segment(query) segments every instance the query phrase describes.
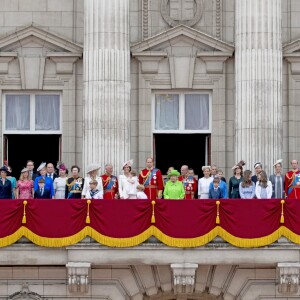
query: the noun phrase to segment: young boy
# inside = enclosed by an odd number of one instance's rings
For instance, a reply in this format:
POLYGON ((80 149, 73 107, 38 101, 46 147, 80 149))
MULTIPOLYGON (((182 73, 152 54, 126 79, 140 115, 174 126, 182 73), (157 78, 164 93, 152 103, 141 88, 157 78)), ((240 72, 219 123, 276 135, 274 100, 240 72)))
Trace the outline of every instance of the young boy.
POLYGON ((137 193, 136 198, 139 199, 148 199, 147 195, 144 193, 144 185, 139 184, 136 188, 137 189, 137 193))
POLYGON ((223 193, 220 187, 219 188, 220 179, 217 177, 216 176, 213 180, 213 186, 210 186, 209 191, 209 199, 219 199, 223 198, 223 193))
POLYGON ((34 193, 34 199, 51 199, 51 193, 49 189, 45 188, 45 180, 42 178, 41 177, 38 181, 38 188, 34 193))
POLYGON ((98 183, 97 180, 93 179, 91 179, 89 183, 89 189, 86 193, 85 198, 88 199, 103 199, 103 193, 100 192, 97 188, 98 183))

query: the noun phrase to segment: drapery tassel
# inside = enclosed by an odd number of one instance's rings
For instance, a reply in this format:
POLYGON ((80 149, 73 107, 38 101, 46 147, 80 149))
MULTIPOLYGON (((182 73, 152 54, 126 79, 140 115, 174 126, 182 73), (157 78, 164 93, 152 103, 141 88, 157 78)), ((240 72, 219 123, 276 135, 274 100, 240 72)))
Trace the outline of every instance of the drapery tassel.
POLYGON ((216 224, 220 224, 219 209, 220 201, 216 201, 217 209, 216 224))
POLYGON ((27 202, 25 199, 23 202, 24 209, 23 207, 23 213, 22 224, 26 224, 26 208, 27 202))
POLYGON ((91 203, 91 200, 87 200, 87 205, 88 205, 87 209, 86 224, 90 224, 90 218, 89 211, 89 207, 91 203))
POLYGON ((152 203, 152 212, 151 223, 154 224, 155 222, 155 218, 154 207, 156 203, 154 200, 150 203, 152 203))
POLYGON ((281 207, 282 205, 281 212, 280 223, 283 224, 284 222, 284 206, 285 200, 281 200, 281 207))

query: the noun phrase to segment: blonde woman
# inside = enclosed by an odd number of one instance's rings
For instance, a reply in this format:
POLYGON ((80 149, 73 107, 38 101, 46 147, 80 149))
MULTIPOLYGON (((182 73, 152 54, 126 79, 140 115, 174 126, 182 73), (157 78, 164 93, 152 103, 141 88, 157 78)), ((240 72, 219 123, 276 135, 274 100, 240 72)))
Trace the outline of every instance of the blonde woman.
POLYGON ((198 180, 198 198, 201 199, 209 199, 209 189, 210 183, 214 182, 213 181, 213 177, 209 176, 211 175, 211 167, 209 166, 203 166, 202 169, 204 176, 198 180))
POLYGON ((30 179, 29 173, 29 169, 25 168, 21 170, 20 178, 17 183, 16 194, 16 199, 33 199, 34 191, 34 184, 33 180, 30 179))

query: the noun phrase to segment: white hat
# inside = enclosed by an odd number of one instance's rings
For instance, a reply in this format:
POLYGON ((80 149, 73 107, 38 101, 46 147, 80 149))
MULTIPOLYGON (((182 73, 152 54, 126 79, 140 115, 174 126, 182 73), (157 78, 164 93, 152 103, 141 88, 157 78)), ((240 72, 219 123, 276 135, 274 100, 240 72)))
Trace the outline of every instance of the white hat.
POLYGON ((21 173, 28 172, 30 170, 28 169, 26 167, 22 169, 21 172, 21 173))
POLYGON ((278 159, 274 164, 273 166, 275 167, 277 164, 281 164, 282 166, 282 163, 283 159, 278 159))
POLYGON ((211 166, 202 166, 202 170, 203 172, 206 168, 207 169, 211 170, 211 166))
POLYGON ((260 162, 256 162, 254 165, 254 169, 258 168, 256 167, 261 167, 262 169, 262 163, 260 162))
POLYGON ((130 167, 133 165, 133 159, 131 159, 129 160, 125 162, 124 162, 122 167, 123 169, 126 165, 130 167))
POLYGON ((101 168, 100 164, 95 163, 93 164, 88 165, 86 172, 87 173, 89 173, 93 171, 98 170, 101 168))
POLYGON ((42 162, 38 168, 37 169, 38 172, 42 170, 46 165, 46 162, 42 162))

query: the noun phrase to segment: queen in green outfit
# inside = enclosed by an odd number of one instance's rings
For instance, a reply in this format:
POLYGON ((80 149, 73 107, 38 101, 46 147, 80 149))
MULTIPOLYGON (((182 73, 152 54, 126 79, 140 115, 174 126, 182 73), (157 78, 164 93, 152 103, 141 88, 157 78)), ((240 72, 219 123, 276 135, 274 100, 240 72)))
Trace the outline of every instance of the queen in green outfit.
POLYGON ((178 176, 181 174, 176 170, 172 170, 168 175, 169 180, 166 182, 164 190, 164 199, 171 199, 175 200, 184 199, 185 193, 184 187, 182 182, 180 181, 178 181, 178 176))

